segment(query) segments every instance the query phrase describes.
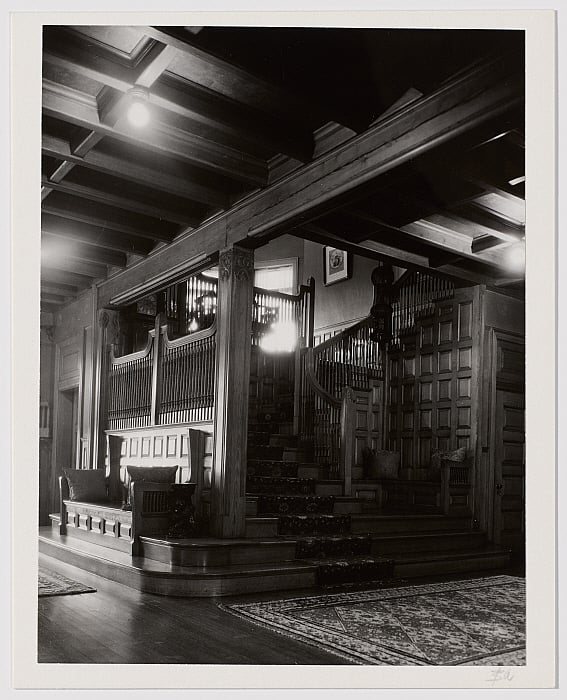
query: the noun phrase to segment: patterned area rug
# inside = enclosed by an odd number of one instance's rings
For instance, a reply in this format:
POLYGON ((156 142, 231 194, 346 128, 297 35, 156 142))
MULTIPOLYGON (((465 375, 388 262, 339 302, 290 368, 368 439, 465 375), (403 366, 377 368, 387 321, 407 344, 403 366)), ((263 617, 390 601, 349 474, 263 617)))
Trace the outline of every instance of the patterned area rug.
POLYGON ((96 592, 96 589, 72 580, 58 573, 39 567, 38 574, 38 597, 65 595, 96 592))
POLYGON ((526 664, 525 647, 525 579, 506 576, 495 576, 486 578, 358 592, 352 592, 268 602, 225 605, 219 606, 254 623, 340 656, 350 663, 380 665, 431 665, 436 666, 459 665, 522 665, 526 664))

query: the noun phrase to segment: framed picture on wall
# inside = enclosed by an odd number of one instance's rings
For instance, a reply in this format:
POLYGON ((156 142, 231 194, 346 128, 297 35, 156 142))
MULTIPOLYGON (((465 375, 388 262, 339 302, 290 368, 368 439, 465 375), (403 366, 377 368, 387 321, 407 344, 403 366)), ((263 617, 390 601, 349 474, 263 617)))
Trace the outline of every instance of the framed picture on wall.
POLYGON ((336 248, 332 246, 325 246, 323 250, 324 258, 324 284, 327 286, 343 280, 348 279, 351 275, 351 262, 350 257, 347 251, 336 248))

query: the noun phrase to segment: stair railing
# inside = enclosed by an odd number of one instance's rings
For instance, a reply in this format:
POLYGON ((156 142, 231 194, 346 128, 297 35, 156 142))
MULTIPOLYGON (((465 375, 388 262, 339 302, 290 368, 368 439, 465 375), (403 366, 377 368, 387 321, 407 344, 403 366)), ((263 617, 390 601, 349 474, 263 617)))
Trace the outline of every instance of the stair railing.
POLYGON ((301 352, 301 380, 300 433, 303 439, 310 441, 313 445, 315 462, 327 469, 330 478, 339 478, 344 482, 344 495, 351 495, 352 471, 355 460, 356 401, 356 390, 367 390, 372 380, 383 378, 382 355, 378 344, 372 340, 373 319, 368 317, 313 348, 303 348, 301 352))

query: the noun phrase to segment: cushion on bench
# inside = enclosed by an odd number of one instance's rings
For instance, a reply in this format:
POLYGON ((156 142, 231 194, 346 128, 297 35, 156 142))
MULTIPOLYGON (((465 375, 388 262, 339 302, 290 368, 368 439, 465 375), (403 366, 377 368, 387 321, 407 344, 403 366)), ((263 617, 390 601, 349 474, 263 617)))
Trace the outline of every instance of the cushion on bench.
POLYGON ((178 469, 178 465, 173 466, 157 467, 127 466, 128 482, 127 505, 131 506, 132 501, 130 484, 135 481, 139 482, 166 483, 175 483, 176 474, 178 469))
POLYGON ((69 496, 71 501, 94 502, 104 502, 108 501, 108 496, 105 470, 101 469, 64 469, 64 474, 67 480, 69 487, 69 496))

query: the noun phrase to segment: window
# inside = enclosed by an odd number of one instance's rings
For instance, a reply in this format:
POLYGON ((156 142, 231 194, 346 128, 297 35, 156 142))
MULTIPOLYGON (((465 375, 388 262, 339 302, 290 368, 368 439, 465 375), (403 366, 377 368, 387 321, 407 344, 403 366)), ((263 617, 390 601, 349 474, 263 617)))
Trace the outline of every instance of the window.
POLYGON ((295 294, 297 291, 297 258, 291 258, 289 259, 261 262, 255 262, 255 277, 254 282, 255 286, 268 290, 277 291, 289 294, 295 294))

